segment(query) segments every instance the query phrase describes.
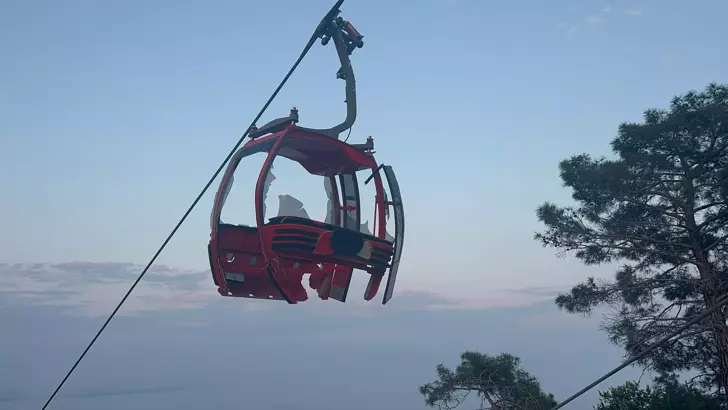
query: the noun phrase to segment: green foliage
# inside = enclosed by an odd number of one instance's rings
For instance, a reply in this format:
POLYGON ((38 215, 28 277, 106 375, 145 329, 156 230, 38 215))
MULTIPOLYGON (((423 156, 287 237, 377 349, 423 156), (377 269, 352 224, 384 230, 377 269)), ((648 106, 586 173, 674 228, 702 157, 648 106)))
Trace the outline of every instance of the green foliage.
POLYGON ((471 395, 476 396, 480 403, 480 409, 507 410, 548 410, 557 404, 553 395, 544 393, 541 389, 539 382, 532 376, 520 368, 520 358, 507 354, 501 354, 497 356, 490 356, 482 353, 466 351, 461 356, 461 364, 453 371, 440 364, 436 369, 439 380, 424 385, 419 388, 420 393, 425 397, 425 401, 428 406, 443 409, 453 409, 463 402, 471 395))
MULTIPOLYGON (((692 92, 674 98, 668 110, 649 109, 644 113, 644 123, 625 123, 620 125, 618 135, 611 143, 615 158, 594 158, 584 153, 560 162, 560 175, 565 186, 571 189, 575 205, 563 207, 548 202, 538 207, 537 215, 547 228, 534 236, 545 246, 553 247, 561 254, 571 253, 587 265, 622 262, 612 281, 603 281, 590 278, 556 298, 556 304, 570 313, 588 314, 599 305, 611 306, 613 312, 603 324, 612 342, 623 346, 629 354, 636 354, 716 302, 720 296, 728 292, 728 86, 711 84, 702 92, 692 92)), ((640 362, 666 377, 684 370, 697 370, 701 375, 699 380, 705 388, 717 391, 728 387, 728 329, 725 311, 719 311, 704 323, 696 326, 655 351, 640 362)))
POLYGON ((628 382, 621 386, 611 388, 604 392, 600 392, 600 403, 593 409, 598 410, 662 410, 666 409, 675 410, 721 410, 721 405, 718 399, 707 395, 693 387, 682 384, 672 384, 641 388, 636 382, 628 382))

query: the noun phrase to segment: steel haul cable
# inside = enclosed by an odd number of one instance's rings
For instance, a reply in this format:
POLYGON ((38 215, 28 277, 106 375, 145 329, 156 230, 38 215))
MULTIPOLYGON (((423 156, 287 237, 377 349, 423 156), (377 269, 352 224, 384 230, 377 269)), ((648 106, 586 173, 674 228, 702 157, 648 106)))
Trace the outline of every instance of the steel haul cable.
POLYGON ((264 105, 251 124, 226 157, 170 233, 145 267, 104 323, 82 353, 45 403, 41 410, 45 410, 52 401, 68 379, 100 336, 144 276, 192 211, 231 158, 248 135, 251 129, 265 112, 285 84, 301 62, 318 38, 321 30, 338 10, 344 0, 338 0, 321 22, 296 61, 264 105))
POLYGON ((669 334, 648 347, 636 355, 627 360, 612 370, 552 408, 551 410, 556 410, 561 408, 593 388, 626 367, 645 356, 674 337, 677 336, 689 328, 724 306, 728 303, 728 294, 721 299, 712 307, 706 310, 678 328, 669 334))

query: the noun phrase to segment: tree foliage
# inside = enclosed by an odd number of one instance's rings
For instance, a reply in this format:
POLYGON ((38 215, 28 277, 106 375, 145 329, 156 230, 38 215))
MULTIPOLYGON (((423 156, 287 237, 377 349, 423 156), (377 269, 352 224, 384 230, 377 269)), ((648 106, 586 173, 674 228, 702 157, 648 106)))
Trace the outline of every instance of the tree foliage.
MULTIPOLYGON (((644 112, 644 123, 622 123, 611 145, 616 158, 594 158, 584 153, 560 162, 560 176, 565 186, 571 189, 575 205, 562 207, 546 202, 536 212, 547 228, 535 236, 544 246, 553 247, 561 254, 571 253, 587 265, 621 262, 613 280, 588 279, 556 298, 556 304, 570 313, 589 314, 596 306, 605 305, 613 309, 603 324, 612 342, 623 346, 628 354, 635 354, 706 309, 717 305, 728 291, 728 86, 711 84, 702 92, 693 91, 673 99, 668 110, 650 109, 644 112)), ((679 372, 692 369, 700 374, 695 380, 704 388, 725 396, 728 386, 728 330, 726 309, 722 309, 646 357, 641 363, 669 379, 679 372)))
POLYGON ((673 383, 642 388, 636 382, 628 382, 621 386, 610 388, 606 391, 600 393, 600 403, 593 409, 598 410, 662 410, 666 409, 675 410, 721 410, 721 403, 714 397, 709 396, 694 387, 683 384, 673 383))
POLYGON ((428 406, 444 410, 453 409, 462 403, 470 396, 475 396, 480 402, 480 409, 505 410, 548 410, 557 404, 553 395, 544 393, 541 389, 539 382, 527 372, 520 368, 520 358, 507 354, 501 354, 497 356, 491 356, 476 352, 467 351, 461 354, 461 364, 454 370, 448 369, 442 364, 438 365, 436 369, 438 377, 437 381, 423 385, 419 389, 420 393, 425 397, 425 401, 428 406))

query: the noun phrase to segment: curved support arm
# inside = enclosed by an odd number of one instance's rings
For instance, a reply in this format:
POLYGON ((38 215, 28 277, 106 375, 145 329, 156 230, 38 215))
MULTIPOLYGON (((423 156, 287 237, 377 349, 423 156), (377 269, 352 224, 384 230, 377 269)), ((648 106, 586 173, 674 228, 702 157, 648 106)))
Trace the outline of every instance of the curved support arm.
MULTIPOLYGON (((332 38, 334 43, 341 66, 337 73, 336 77, 345 80, 345 92, 347 108, 347 115, 343 122, 331 128, 321 129, 298 127, 299 129, 312 132, 335 139, 339 139, 339 135, 352 127, 356 119, 357 113, 356 88, 355 77, 349 56, 355 48, 363 47, 362 35, 347 21, 337 15, 341 12, 337 9, 344 0, 339 0, 324 18, 319 25, 314 36, 322 38, 322 44, 326 45, 332 38)), ((292 124, 298 123, 298 114, 295 107, 288 117, 279 118, 271 121, 260 128, 251 127, 249 135, 252 140, 266 134, 282 131, 292 124)))
POLYGON ((332 138, 338 139, 340 134, 352 127, 356 119, 357 113, 356 90, 356 83, 354 73, 349 56, 355 47, 360 47, 364 44, 361 40, 362 36, 353 28, 350 23, 339 17, 334 21, 331 22, 329 32, 325 34, 322 42, 325 44, 329 41, 325 36, 328 34, 334 43, 341 67, 337 73, 337 78, 345 79, 345 92, 347 108, 347 112, 345 120, 341 123, 331 128, 325 129, 304 128, 304 129, 328 136, 332 138))
POLYGON ((338 29, 333 37, 334 44, 341 64, 341 68, 336 76, 345 80, 345 93, 347 108, 347 112, 345 120, 336 126, 328 130, 324 130, 326 134, 332 134, 338 139, 338 135, 352 127, 356 119, 357 113, 356 88, 356 84, 354 72, 351 63, 347 46, 343 38, 343 33, 338 29))

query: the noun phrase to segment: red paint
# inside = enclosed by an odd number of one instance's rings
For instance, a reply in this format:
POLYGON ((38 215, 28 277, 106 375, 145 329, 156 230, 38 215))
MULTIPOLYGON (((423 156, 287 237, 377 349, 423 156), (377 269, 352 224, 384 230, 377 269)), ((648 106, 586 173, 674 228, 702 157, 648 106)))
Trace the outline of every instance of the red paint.
POLYGON ((318 292, 321 299, 327 299, 332 288, 347 290, 353 269, 361 270, 372 275, 364 298, 369 300, 375 296, 393 255, 393 243, 386 240, 386 222, 383 184, 372 153, 363 151, 342 141, 298 129, 293 125, 286 130, 249 141, 232 158, 223 176, 213 206, 209 251, 211 271, 219 293, 224 296, 284 300, 293 303, 305 301, 307 297, 302 282, 303 274, 310 274, 309 286, 318 292), (333 224, 294 217, 276 217, 264 222, 262 192, 269 169, 278 155, 300 163, 308 173, 330 178, 335 214, 333 224), (356 232, 362 239, 372 242, 372 257, 367 260, 360 257, 336 254, 331 246, 332 231, 341 230, 339 213, 343 210, 356 210, 356 206, 341 207, 337 175, 366 171, 361 175, 366 179, 373 171, 376 194, 377 225, 375 229, 377 236, 356 232), (256 183, 255 202, 257 227, 249 227, 221 224, 220 219, 225 192, 238 165, 254 148, 256 152, 269 152, 256 183), (231 280, 234 276, 243 281, 231 280))

